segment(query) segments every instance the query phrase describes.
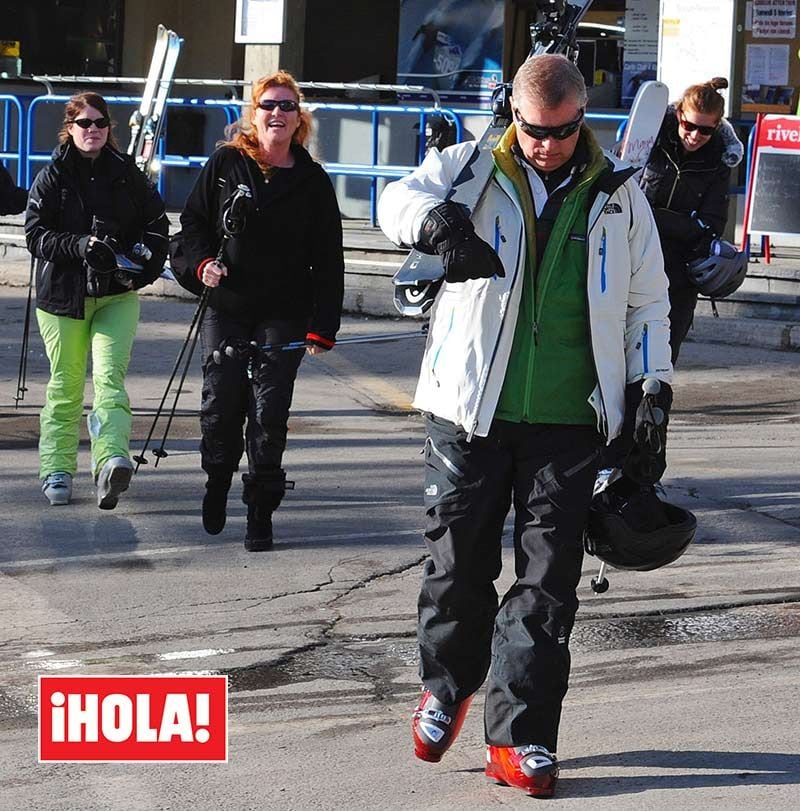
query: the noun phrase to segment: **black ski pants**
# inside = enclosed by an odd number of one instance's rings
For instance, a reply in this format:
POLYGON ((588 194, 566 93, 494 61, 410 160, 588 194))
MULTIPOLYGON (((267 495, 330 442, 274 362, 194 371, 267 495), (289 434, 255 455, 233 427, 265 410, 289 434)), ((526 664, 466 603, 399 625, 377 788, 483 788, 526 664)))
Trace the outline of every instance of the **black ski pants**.
POLYGON ((257 352, 251 358, 223 356, 220 364, 214 362, 212 355, 226 341, 255 341, 261 345, 305 340, 307 326, 305 320, 249 320, 239 318, 208 308, 201 326, 201 343, 203 355, 203 385, 201 407, 201 459, 203 469, 208 473, 223 473, 237 470, 242 454, 246 448, 250 476, 257 480, 270 477, 280 468, 287 437, 287 426, 295 379, 305 350, 257 352))
POLYGON ((670 307, 670 340, 672 365, 675 365, 678 359, 681 346, 687 335, 692 325, 698 298, 698 291, 695 287, 670 287, 669 293, 670 307))
POLYGON ((496 746, 542 745, 555 752, 563 698, 567 692, 570 663, 568 643, 578 605, 576 593, 583 557, 582 535, 592 495, 602 440, 593 426, 536 425, 494 421, 488 437, 474 437, 468 443, 464 430, 440 418, 427 416, 425 501, 426 507, 425 541, 431 557, 425 564, 418 608, 418 633, 421 681, 441 702, 458 703, 478 690, 489 673, 485 707, 485 741, 496 746), (494 582, 501 573, 501 539, 504 522, 512 503, 515 511, 513 537, 516 580, 499 604, 494 582))

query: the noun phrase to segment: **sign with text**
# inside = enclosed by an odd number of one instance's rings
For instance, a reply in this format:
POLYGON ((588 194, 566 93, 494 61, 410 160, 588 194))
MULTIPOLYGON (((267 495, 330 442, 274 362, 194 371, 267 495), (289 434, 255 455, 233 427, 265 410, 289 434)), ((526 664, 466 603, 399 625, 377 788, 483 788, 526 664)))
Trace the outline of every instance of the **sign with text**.
POLYGON ((794 39, 796 32, 797 0, 752 0, 752 29, 753 37, 762 38, 781 38, 794 39))
POLYGON ((39 676, 39 762, 227 762, 227 676, 189 676, 171 675, 167 676, 39 676))
POLYGON ((286 17, 285 0, 237 0, 235 15, 235 42, 239 43, 262 44, 282 44, 286 38, 286 17))
POLYGON ((658 79, 669 87, 672 100, 679 99, 688 86, 707 81, 713 77, 726 77, 730 84, 733 73, 734 40, 736 36, 735 23, 736 3, 732 0, 661 0, 658 67, 658 79))
POLYGON ((761 119, 755 144, 755 164, 753 172, 751 197, 747 227, 748 233, 759 233, 777 236, 800 234, 800 118, 796 116, 764 115, 761 119))

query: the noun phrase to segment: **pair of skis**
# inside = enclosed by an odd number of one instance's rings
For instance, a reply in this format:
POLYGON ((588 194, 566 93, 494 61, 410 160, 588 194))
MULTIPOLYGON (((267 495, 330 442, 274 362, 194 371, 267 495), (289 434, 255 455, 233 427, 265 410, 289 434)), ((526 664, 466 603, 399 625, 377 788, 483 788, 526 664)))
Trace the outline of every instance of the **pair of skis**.
MULTIPOLYGON (((492 121, 476 145, 473 154, 444 199, 465 205, 470 212, 474 211, 494 173, 493 151, 511 123, 510 85, 504 84, 495 89, 492 99, 492 121)), ((578 46, 576 38, 578 25, 588 10, 592 0, 569 2, 565 0, 538 0, 535 19, 530 28, 532 46, 528 58, 551 53, 563 54, 573 60, 577 58, 578 46)), ((668 102, 668 90, 662 83, 651 81, 643 84, 636 95, 619 153, 620 158, 635 166, 643 166, 659 131, 668 102)), ((393 278, 395 307, 402 315, 422 315, 432 306, 443 281, 444 272, 441 257, 413 250, 393 278)))
POLYGON ((157 31, 156 42, 140 105, 133 113, 130 120, 131 136, 127 151, 135 160, 138 167, 149 177, 157 173, 153 165, 163 128, 168 98, 172 86, 177 62, 183 41, 176 33, 159 24, 157 31))

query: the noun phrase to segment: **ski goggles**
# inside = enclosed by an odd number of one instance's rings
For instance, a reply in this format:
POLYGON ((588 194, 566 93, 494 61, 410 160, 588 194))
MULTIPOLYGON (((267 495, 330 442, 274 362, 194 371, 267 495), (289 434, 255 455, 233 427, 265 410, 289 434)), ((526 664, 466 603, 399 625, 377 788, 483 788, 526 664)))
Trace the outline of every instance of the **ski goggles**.
POLYGON ((529 136, 537 140, 555 139, 556 140, 565 140, 574 134, 580 127, 583 121, 585 111, 581 107, 578 117, 574 120, 565 124, 554 126, 541 126, 529 124, 521 116, 518 109, 514 109, 514 116, 521 130, 529 136))
POLYGON ((82 129, 89 129, 93 124, 99 129, 106 129, 110 124, 110 118, 106 117, 100 117, 102 118, 93 119, 87 118, 73 119, 70 123, 76 125, 82 129))
POLYGON ((266 111, 271 112, 277 107, 283 112, 288 113, 298 111, 299 107, 299 103, 296 101, 288 99, 277 100, 271 99, 264 99, 257 104, 259 108, 266 111))
POLYGON ((698 131, 702 136, 711 136, 717 129, 717 125, 712 126, 702 125, 689 121, 682 117, 681 116, 680 121, 681 127, 688 132, 698 131))

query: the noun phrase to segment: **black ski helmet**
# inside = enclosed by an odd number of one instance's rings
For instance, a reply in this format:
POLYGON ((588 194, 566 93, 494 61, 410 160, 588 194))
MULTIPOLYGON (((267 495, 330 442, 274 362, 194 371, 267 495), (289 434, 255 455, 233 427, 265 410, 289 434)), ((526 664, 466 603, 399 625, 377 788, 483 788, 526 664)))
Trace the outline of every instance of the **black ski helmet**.
POLYGON ((660 500, 652 487, 643 487, 629 496, 621 496, 612 485, 593 497, 584 538, 586 551, 613 567, 626 570, 649 571, 665 566, 680 557, 692 541, 696 530, 696 518, 692 513, 677 506, 660 500))
POLYGON ((737 290, 743 284, 747 271, 749 257, 747 251, 739 251, 729 242, 719 239, 714 239, 711 244, 708 257, 690 262, 687 269, 688 276, 693 285, 699 289, 702 294, 710 298, 719 299, 727 297, 737 290))

